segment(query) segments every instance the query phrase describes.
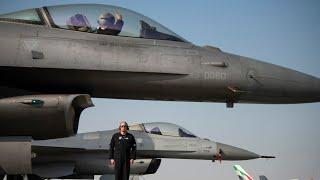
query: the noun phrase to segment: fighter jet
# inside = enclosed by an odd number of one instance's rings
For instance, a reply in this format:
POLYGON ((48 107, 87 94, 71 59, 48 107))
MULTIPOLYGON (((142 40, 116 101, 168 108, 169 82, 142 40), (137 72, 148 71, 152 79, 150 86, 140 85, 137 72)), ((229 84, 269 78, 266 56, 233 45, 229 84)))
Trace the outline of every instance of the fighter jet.
MULTIPOLYGON (((162 122, 135 124, 129 127, 130 131, 135 137, 137 144, 137 159, 131 167, 131 175, 155 174, 160 165, 162 158, 187 159, 194 159, 216 161, 230 161, 247 160, 267 157, 232 146, 216 142, 198 137, 184 128, 174 124, 162 122)), ((69 178, 74 179, 88 177, 95 175, 113 174, 113 167, 108 159, 109 145, 112 135, 120 130, 116 129, 114 130, 94 132, 79 134, 71 137, 46 140, 37 140, 32 142, 32 152, 33 156, 32 163, 32 172, 33 176, 28 176, 32 179, 36 175, 42 178, 69 178)))
POLYGON ((208 46, 200 47, 189 42, 162 25, 145 16, 125 8, 107 5, 93 4, 72 4, 29 9, 0 15, 0 99, 0 136, 30 136, 34 139, 44 139, 66 137, 77 133, 78 120, 82 110, 93 105, 89 97, 106 98, 147 99, 181 101, 225 102, 229 108, 235 103, 295 103, 318 102, 320 98, 320 79, 299 72, 263 62, 223 52, 219 48, 208 46))
POLYGON ((320 98, 320 80, 315 77, 286 68, 252 59, 224 52, 217 47, 207 46, 201 47, 189 42, 162 25, 149 18, 131 10, 115 6, 96 4, 71 4, 36 8, 0 15, 0 49, 1 55, 0 59, 1 97, 13 97, 18 95, 59 94, 89 94, 93 97, 156 100, 221 102, 226 103, 228 107, 233 107, 233 103, 296 103, 319 102, 320 98))

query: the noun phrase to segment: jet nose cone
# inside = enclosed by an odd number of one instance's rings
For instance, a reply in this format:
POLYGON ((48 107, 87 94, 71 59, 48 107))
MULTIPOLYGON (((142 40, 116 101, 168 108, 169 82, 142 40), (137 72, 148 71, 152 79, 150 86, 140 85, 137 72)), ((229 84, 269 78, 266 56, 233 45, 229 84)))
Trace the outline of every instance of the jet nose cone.
POLYGON ((284 82, 283 85, 284 93, 287 97, 291 97, 294 101, 300 102, 298 101, 305 102, 320 102, 320 79, 303 73, 297 72, 293 73, 292 74, 292 81, 294 82, 284 82))
POLYGON ((261 156, 257 154, 243 149, 228 145, 220 143, 217 143, 217 149, 218 155, 220 153, 222 161, 223 160, 246 160, 260 158, 261 156))
POLYGON ((299 72, 296 71, 294 75, 291 76, 296 79, 296 83, 300 85, 301 90, 306 93, 308 93, 311 95, 309 96, 319 97, 320 93, 320 79, 314 76, 299 72))
POLYGON ((250 98, 251 94, 257 101, 268 103, 280 103, 282 104, 299 103, 320 102, 320 79, 316 77, 294 70, 286 68, 276 65, 254 60, 249 58, 244 58, 242 63, 244 63, 244 67, 243 71, 246 75, 248 94, 247 94, 250 98))

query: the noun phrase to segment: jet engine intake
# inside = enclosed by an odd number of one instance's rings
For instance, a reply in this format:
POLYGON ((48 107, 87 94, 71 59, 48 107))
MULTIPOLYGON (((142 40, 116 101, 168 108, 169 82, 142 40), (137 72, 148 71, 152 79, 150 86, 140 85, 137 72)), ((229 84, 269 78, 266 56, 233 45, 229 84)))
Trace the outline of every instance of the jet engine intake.
POLYGON ((78 94, 74 95, 34 95, 13 97, 0 99, 0 136, 30 136, 34 139, 44 139, 68 137, 77 133, 80 115, 83 110, 89 107, 93 106, 90 96, 85 94, 78 94))

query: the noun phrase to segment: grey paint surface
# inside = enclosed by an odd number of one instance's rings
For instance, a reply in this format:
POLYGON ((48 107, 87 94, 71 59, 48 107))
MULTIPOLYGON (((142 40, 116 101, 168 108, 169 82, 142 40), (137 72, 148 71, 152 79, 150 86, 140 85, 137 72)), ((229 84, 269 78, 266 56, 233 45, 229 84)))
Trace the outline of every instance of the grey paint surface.
POLYGON ((4 173, 11 174, 27 174, 32 172, 31 161, 32 152, 31 151, 31 138, 25 137, 0 137, 0 146, 1 150, 0 157, 0 162, 1 168, 0 175, 3 175, 4 173))

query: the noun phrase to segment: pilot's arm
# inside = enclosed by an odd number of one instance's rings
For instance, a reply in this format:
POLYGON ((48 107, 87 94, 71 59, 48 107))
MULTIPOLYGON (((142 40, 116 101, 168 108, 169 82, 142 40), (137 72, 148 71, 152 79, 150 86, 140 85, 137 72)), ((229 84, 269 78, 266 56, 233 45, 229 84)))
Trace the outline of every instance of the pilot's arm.
POLYGON ((111 141, 110 142, 109 155, 109 159, 113 160, 114 158, 114 154, 115 140, 115 135, 113 135, 111 141))
POLYGON ((135 138, 132 134, 131 145, 131 149, 130 158, 131 160, 135 160, 136 158, 136 143, 135 138))

